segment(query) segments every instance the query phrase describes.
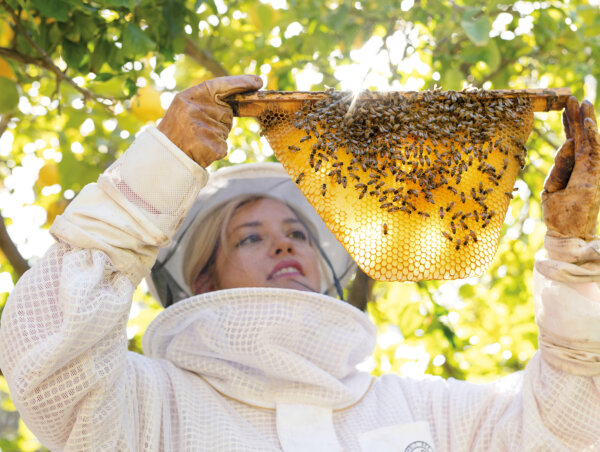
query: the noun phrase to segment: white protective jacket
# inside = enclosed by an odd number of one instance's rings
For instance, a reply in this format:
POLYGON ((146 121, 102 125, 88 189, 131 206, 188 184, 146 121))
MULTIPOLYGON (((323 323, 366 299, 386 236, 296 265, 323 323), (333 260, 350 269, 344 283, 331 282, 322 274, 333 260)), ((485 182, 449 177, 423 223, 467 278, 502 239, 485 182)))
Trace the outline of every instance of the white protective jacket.
POLYGON ((564 259, 537 263, 535 298, 541 348, 524 370, 485 386, 431 377, 419 380, 390 375, 375 379, 355 368, 372 351, 375 341, 375 328, 364 314, 343 302, 318 294, 288 290, 252 288, 215 292, 181 301, 157 316, 144 336, 145 357, 127 351, 126 325, 134 288, 149 271, 159 247, 168 243, 208 175, 153 127, 140 135, 130 149, 93 184, 85 187, 51 229, 58 242, 16 285, 4 310, 0 333, 0 364, 22 418, 43 443, 53 450, 92 451, 434 451, 535 451, 598 450, 600 446, 600 292, 594 280, 598 280, 597 253, 591 245, 580 242, 554 245, 564 259), (565 263, 586 256, 586 265, 565 263))

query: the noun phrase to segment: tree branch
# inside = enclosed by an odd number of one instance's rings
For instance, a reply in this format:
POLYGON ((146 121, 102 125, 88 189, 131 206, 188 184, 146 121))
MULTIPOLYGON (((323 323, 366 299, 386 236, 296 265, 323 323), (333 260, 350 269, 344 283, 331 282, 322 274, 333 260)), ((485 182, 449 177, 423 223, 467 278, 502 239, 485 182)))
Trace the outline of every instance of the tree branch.
MULTIPOLYGON (((30 268, 27 262, 21 255, 14 243, 8 234, 3 217, 0 212, 0 249, 6 257, 19 277, 30 268)), ((10 114, 4 114, 0 120, 0 138, 3 135, 12 117, 10 114)))
POLYGON ((485 79, 490 81, 494 78, 500 73, 504 70, 510 65, 514 63, 514 62, 509 60, 502 57, 500 62, 498 66, 494 71, 489 74, 485 76, 485 79))
POLYGON ((12 114, 5 114, 1 117, 0 122, 0 138, 1 138, 5 131, 12 117, 12 114))
POLYGON ((0 56, 11 59, 23 64, 32 64, 47 69, 46 62, 41 59, 22 54, 10 48, 4 47, 0 47, 0 56))
POLYGON ((5 224, 4 218, 0 213, 0 248, 8 260, 19 277, 23 275, 29 268, 28 262, 24 259, 8 234, 5 224))
POLYGON ((197 63, 205 68, 213 74, 213 76, 218 77, 230 75, 228 71, 220 64, 208 50, 198 48, 196 44, 189 38, 186 37, 184 53, 193 59, 197 63))
POLYGON ((542 132, 539 128, 534 126, 533 129, 541 139, 542 139, 552 147, 553 149, 558 150, 560 146, 552 141, 550 138, 548 138, 547 134, 542 132))
POLYGON ((51 71, 56 75, 59 82, 63 81, 71 86, 83 95, 85 100, 91 99, 105 106, 103 100, 109 100, 114 103, 113 99, 97 95, 93 92, 79 85, 56 66, 50 57, 29 35, 29 34, 22 24, 19 17, 11 6, 7 4, 5 0, 0 0, 0 4, 10 13, 17 29, 34 49, 41 55, 41 59, 37 59, 20 53, 10 49, 3 48, 3 54, 8 57, 24 63, 33 64, 51 71))

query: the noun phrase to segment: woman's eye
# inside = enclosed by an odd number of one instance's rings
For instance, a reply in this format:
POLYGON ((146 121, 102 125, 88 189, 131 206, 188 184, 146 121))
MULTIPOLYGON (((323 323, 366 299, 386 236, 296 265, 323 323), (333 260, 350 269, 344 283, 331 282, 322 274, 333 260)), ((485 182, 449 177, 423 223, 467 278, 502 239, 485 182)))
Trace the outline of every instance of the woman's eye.
POLYGON ((253 234, 246 236, 239 241, 236 245, 236 247, 242 246, 258 242, 261 240, 260 236, 257 234, 253 234))
POLYGON ((290 237, 301 240, 305 241, 307 240, 307 236, 305 232, 301 230, 295 230, 290 233, 290 237))

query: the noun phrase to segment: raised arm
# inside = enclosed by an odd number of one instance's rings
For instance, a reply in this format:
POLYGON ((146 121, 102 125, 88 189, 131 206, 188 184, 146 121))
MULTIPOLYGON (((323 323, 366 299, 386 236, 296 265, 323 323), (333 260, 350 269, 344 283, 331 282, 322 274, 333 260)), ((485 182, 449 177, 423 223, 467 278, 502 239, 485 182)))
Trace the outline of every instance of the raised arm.
POLYGON ((568 100, 563 119, 567 140, 556 155, 555 163, 545 183, 542 199, 543 214, 548 230, 545 241, 548 258, 537 262, 536 269, 544 276, 538 276, 536 288, 536 317, 540 330, 540 348, 545 359, 555 367, 577 375, 600 377, 600 256, 600 240, 597 235, 597 219, 600 207, 600 138, 592 104, 586 101, 579 106, 577 100, 572 97, 568 100))
POLYGON ((529 362, 525 370, 485 385, 478 385, 452 379, 430 378, 418 381, 400 379, 402 391, 415 421, 427 421, 435 438, 437 451, 503 451, 507 450, 556 451, 594 450, 600 446, 600 288, 600 242, 595 234, 599 206, 600 176, 600 140, 591 104, 584 102, 580 107, 575 98, 570 98, 564 118, 567 140, 556 156, 554 166, 546 182, 542 198, 545 219, 548 229, 545 245, 549 258, 538 260, 534 274, 534 299, 539 335, 539 350, 529 362))
POLYGON ((160 131, 153 127, 140 134, 124 155, 101 175, 97 184, 87 185, 52 227, 51 232, 58 241, 38 264, 23 276, 14 289, 4 309, 0 334, 0 365, 9 385, 13 399, 23 419, 44 444, 53 449, 84 450, 139 450, 159 447, 142 443, 147 437, 159 438, 160 392, 154 400, 150 389, 139 385, 157 385, 150 379, 136 379, 136 375, 153 365, 138 358, 128 359, 125 329, 134 288, 149 271, 154 261, 159 247, 169 242, 208 175, 202 167, 223 156, 227 149, 225 141, 233 119, 229 107, 216 103, 218 96, 260 88, 260 79, 252 75, 214 80, 180 93, 167 113, 160 131), (155 409, 154 416, 143 416, 142 409, 155 409), (147 419, 154 419, 155 425, 142 425, 147 419))

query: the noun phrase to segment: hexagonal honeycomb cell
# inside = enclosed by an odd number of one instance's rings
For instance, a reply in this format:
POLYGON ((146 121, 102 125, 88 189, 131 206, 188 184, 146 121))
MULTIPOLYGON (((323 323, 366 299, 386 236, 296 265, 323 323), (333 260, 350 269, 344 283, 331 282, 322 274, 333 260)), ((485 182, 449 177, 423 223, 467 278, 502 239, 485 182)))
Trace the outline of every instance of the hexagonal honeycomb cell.
POLYGON ((363 93, 356 97, 331 90, 327 99, 306 102, 297 113, 267 109, 259 118, 262 130, 279 160, 330 229, 362 269, 374 279, 384 281, 411 281, 465 278, 483 273, 493 259, 519 167, 523 166, 526 154, 525 144, 533 126, 533 110, 528 98, 507 97, 496 91, 465 90, 460 92, 435 90, 403 97, 396 93, 363 93))

